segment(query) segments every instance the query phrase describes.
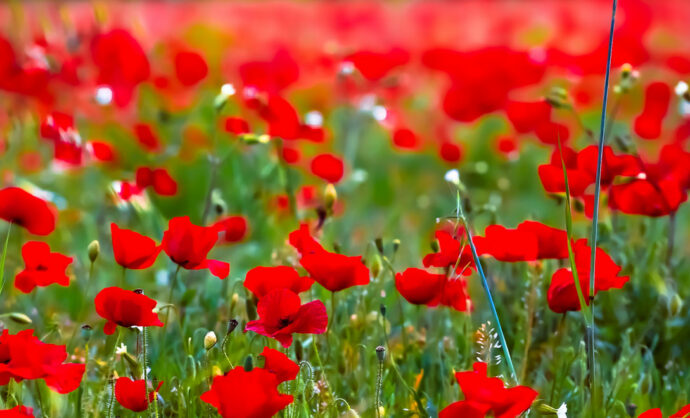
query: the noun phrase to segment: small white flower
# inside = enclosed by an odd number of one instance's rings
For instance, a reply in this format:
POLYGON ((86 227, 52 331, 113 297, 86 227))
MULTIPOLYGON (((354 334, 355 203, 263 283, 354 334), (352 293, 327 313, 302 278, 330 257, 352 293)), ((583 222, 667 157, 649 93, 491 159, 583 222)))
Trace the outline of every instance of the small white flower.
POLYGON ((376 105, 372 110, 372 115, 374 119, 380 122, 386 119, 388 113, 385 107, 380 105, 376 105))
POLYGON ((232 96, 236 93, 236 90, 233 84, 228 83, 221 85, 221 95, 225 96, 226 98, 232 96))
POLYGON ((683 81, 679 81, 675 87, 675 93, 679 96, 683 96, 688 90, 688 85, 687 83, 683 81))
POLYGON ((108 105, 112 102, 113 96, 113 92, 110 87, 106 86, 101 86, 96 89, 95 98, 96 102, 100 105, 104 106, 108 105))
POLYGON ((459 171, 456 169, 452 169, 448 171, 447 171, 444 176, 445 181, 446 181, 457 186, 460 184, 460 178, 459 171))
POLYGON ((310 111, 305 114, 305 123, 310 126, 313 127, 321 127, 323 124, 323 116, 319 111, 313 110, 314 111, 310 111))
POLYGON ((127 346, 123 343, 121 343, 120 346, 116 347, 115 353, 118 355, 121 355, 127 353, 127 346))
POLYGON ((557 413, 557 418, 567 418, 567 414, 566 416, 567 411, 567 407, 566 403, 562 403, 562 405, 558 408, 557 413))

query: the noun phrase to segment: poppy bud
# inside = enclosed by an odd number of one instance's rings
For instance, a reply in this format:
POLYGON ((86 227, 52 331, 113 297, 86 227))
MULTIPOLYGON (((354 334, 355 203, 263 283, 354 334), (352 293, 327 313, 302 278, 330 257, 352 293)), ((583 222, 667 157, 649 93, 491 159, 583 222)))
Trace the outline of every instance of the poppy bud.
POLYGON ((141 375, 142 371, 141 365, 137 359, 128 352, 124 352, 120 354, 127 364, 133 376, 137 376, 141 375))
POLYGON ((243 367, 246 372, 249 372, 253 370, 253 359, 251 355, 248 355, 245 360, 243 367))
POLYGON ((88 246, 88 256, 92 264, 97 259, 100 253, 100 245, 98 240, 93 240, 88 246))
POLYGON ((633 69, 632 65, 626 62, 621 68, 621 79, 619 83, 614 87, 614 92, 619 93, 626 93, 632 88, 639 77, 639 72, 633 69))
POLYGON ((653 385, 652 378, 651 374, 647 373, 648 374, 645 374, 641 382, 640 383, 640 389, 639 387, 640 393, 647 395, 652 389, 653 385))
POLYGON ((32 322, 31 318, 26 315, 22 313, 16 312, 14 312, 9 314, 9 318, 13 321, 20 324, 31 324, 32 322))
POLYGON ((378 277, 382 269, 382 265, 381 258, 378 254, 375 254, 375 255, 372 262, 370 266, 370 270, 372 275, 372 277, 378 277))
POLYGON ((227 334, 229 334, 233 332, 234 330, 238 325, 238 321, 236 319, 232 319, 228 321, 227 332, 227 334))
POLYGON ((553 87, 545 99, 552 107, 559 109, 562 108, 569 109, 571 106, 567 90, 560 87, 553 87))
POLYGON ((375 240, 375 244, 377 249, 380 254, 383 254, 384 252, 384 248, 383 241, 381 237, 377 237, 375 240))
POLYGON ((245 305, 247 313, 248 320, 252 320, 256 319, 257 315, 256 302, 255 297, 250 297, 252 298, 247 298, 245 301, 245 305))
POLYGON ((236 306, 239 301, 239 296, 237 293, 233 293, 233 295, 231 299, 230 310, 230 312, 234 312, 234 310, 236 306))
POLYGON ((300 341, 298 340, 294 340, 295 354, 296 360, 297 358, 298 363, 302 361, 303 357, 303 347, 300 341))
POLYGON ((440 248, 439 244, 437 240, 435 240, 431 242, 430 243, 431 252, 436 253, 440 252, 440 248))
POLYGON ((211 198, 212 206, 214 210, 217 215, 221 215, 227 211, 227 205, 222 196, 219 190, 214 189, 211 198))
POLYGON ((386 308, 384 304, 381 304, 380 307, 380 312, 381 314, 385 319, 386 315, 386 308))
POLYGON ((668 305, 670 315, 672 316, 676 316, 679 314, 683 307, 683 301, 680 296, 676 293, 671 298, 668 305))
POLYGON ((383 346, 377 346, 376 348, 376 352, 379 362, 383 362, 385 358, 385 347, 383 346))
POLYGON ((134 292, 134 293, 142 295, 144 294, 144 290, 139 288, 132 291, 134 292))
POLYGON ((86 324, 81 327, 81 335, 82 337, 85 341, 89 341, 90 338, 92 333, 92 328, 90 325, 86 324))
POLYGON ((396 253, 398 251, 400 244, 400 240, 396 238, 392 241, 393 245, 393 253, 396 253))
POLYGON ((335 186, 330 182, 326 187, 324 191, 324 205, 328 211, 332 211, 334 204, 337 199, 337 192, 335 186))
POLYGON ((267 144, 270 140, 270 136, 266 134, 259 135, 252 133, 244 134, 240 135, 240 140, 249 145, 260 144, 267 144))
POLYGON ((209 331, 204 337, 204 348, 208 351, 212 348, 214 347, 217 342, 217 338, 215 333, 213 331, 209 331))

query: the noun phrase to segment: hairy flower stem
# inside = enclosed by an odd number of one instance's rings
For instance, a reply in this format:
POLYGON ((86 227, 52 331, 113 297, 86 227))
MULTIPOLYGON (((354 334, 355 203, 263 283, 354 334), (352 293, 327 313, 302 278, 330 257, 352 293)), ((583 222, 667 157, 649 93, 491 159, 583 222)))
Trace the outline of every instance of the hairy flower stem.
POLYGON ((142 351, 142 357, 143 375, 146 391, 148 391, 148 377, 147 368, 148 364, 147 351, 148 342, 147 327, 142 327, 142 336, 143 340, 142 351))
POLYGON ((482 281, 482 285, 485 291, 491 310, 493 316, 496 323, 496 327, 504 355, 515 384, 520 384, 510 355, 510 353, 501 325, 500 321, 491 293, 486 277, 482 268, 473 238, 469 221, 465 215, 460 194, 459 187, 456 191, 456 215, 462 221, 465 226, 467 237, 477 271, 482 281))
MULTIPOLYGON (((381 418, 381 414, 380 410, 381 406, 381 395, 383 380, 384 359, 385 351, 383 351, 384 354, 378 356, 378 365, 376 382, 375 395, 375 413, 377 418, 381 418)), ((380 348, 384 348, 380 346, 377 350, 377 356, 380 348)))
POLYGON ((596 172, 593 215, 592 225, 591 246, 589 289, 590 309, 592 313, 590 325, 587 329, 588 339, 588 347, 587 351, 588 359, 588 365, 590 376, 591 416, 595 417, 599 408, 596 394, 597 390, 597 382, 594 345, 595 345, 594 301, 596 269, 596 253, 598 234, 598 220, 600 200, 602 162, 605 138, 606 118, 612 51, 617 4, 617 0, 613 0, 605 78, 599 137, 597 167, 596 172))
POLYGON ((108 407, 108 418, 113 418, 114 407, 115 399, 115 380, 113 376, 111 376, 110 379, 111 396, 110 397, 108 407))
POLYGON ((520 380, 523 381, 525 377, 528 368, 529 358, 528 357, 532 339, 532 332, 534 320, 536 297, 537 279, 538 277, 536 272, 534 272, 529 280, 529 294, 527 302, 527 326, 524 349, 523 354, 523 358, 519 376, 520 380))

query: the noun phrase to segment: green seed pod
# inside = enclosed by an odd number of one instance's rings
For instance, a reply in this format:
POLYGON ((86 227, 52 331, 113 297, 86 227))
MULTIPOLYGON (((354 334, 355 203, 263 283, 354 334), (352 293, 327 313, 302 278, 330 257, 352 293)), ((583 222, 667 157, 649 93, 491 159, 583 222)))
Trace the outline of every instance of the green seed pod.
POLYGON ((17 312, 14 312, 9 314, 9 318, 13 321, 20 324, 31 324, 32 322, 31 318, 25 314, 17 312))
POLYGON ((243 366, 245 371, 249 372, 253 370, 253 357, 250 355, 249 354, 246 358, 243 366))
POLYGON ((372 277, 378 277, 382 269, 382 262, 380 257, 379 254, 375 254, 371 263, 371 264, 370 268, 372 277))

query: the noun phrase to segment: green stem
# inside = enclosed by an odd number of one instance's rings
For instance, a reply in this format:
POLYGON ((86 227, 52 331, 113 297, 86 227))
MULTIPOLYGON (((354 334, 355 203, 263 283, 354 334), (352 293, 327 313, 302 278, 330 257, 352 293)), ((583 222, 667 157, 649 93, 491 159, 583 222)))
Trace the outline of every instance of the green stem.
POLYGON ((1 294, 4 287, 4 269, 6 258, 7 251, 9 240, 12 225, 11 221, 8 226, 8 230, 7 231, 4 245, 2 255, 0 261, 0 292, 1 294))
MULTIPOLYGON (((174 290, 176 286, 178 278, 179 271, 181 267, 182 266, 178 265, 173 275, 169 292, 168 299, 168 300, 171 305, 173 304, 173 300, 174 290)), ((168 324, 170 308, 169 308, 167 309, 166 310, 166 318, 164 326, 168 328, 168 324)))

